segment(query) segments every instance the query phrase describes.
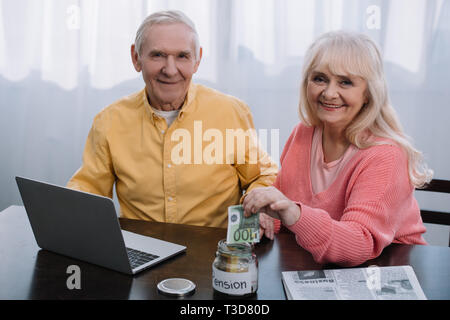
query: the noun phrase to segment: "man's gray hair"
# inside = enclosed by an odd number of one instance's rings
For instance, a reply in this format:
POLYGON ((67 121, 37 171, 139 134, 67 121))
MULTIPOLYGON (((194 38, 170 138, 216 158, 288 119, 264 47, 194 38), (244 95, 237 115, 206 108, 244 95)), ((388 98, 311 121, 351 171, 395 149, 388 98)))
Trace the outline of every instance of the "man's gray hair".
POLYGON ((166 11, 162 11, 154 13, 147 17, 141 24, 137 31, 135 41, 135 47, 137 52, 140 57, 142 52, 141 52, 145 39, 145 31, 153 25, 158 24, 170 24, 181 23, 189 27, 192 31, 194 35, 194 40, 195 56, 197 60, 200 58, 200 48, 199 37, 194 24, 192 20, 181 11, 173 10, 166 11))

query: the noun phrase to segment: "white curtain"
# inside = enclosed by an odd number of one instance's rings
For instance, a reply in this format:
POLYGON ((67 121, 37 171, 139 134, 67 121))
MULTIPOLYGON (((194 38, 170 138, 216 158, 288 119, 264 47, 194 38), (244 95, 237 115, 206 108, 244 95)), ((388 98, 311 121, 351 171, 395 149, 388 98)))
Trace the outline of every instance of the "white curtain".
POLYGON ((130 46, 140 23, 149 13, 164 9, 178 9, 184 11, 196 24, 204 51, 202 62, 194 80, 240 98, 251 107, 257 128, 270 130, 279 130, 279 150, 271 150, 271 141, 266 146, 277 161, 287 137, 298 120, 297 113, 300 73, 304 52, 316 36, 330 30, 347 29, 366 33, 376 41, 383 50, 391 97, 406 131, 414 140, 417 147, 424 152, 437 177, 450 179, 449 154, 450 95, 448 90, 450 63, 450 0, 319 0, 313 1, 291 0, 19 0, 0 0, 0 100, 1 106, 0 129, 1 133, 0 210, 21 202, 14 180, 16 174, 64 185, 80 164, 84 143, 94 116, 104 107, 121 97, 144 88, 143 81, 131 65, 130 46))

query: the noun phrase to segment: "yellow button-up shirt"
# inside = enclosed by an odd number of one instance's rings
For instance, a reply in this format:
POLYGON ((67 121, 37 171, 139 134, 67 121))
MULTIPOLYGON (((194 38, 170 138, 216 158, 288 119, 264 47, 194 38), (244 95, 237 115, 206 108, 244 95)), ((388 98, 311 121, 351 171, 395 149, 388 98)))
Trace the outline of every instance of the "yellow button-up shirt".
POLYGON ((119 100, 101 111, 95 118, 86 143, 81 167, 68 182, 68 187, 112 198, 114 182, 120 207, 121 216, 126 218, 206 226, 227 227, 227 206, 238 204, 244 190, 248 191, 256 187, 273 185, 278 168, 270 159, 267 154, 248 139, 243 147, 238 135, 255 129, 249 107, 238 99, 200 85, 191 84, 187 97, 175 121, 168 128, 165 119, 157 116, 149 105, 145 89, 119 100))

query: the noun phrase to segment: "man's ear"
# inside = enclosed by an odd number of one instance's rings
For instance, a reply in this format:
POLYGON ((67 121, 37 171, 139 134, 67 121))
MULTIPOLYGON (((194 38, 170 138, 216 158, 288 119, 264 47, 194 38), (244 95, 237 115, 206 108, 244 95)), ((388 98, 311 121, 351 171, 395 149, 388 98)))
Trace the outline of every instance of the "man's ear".
POLYGON ((201 61, 202 55, 202 47, 200 47, 199 53, 199 57, 197 59, 194 69, 194 73, 197 72, 199 66, 201 61))
POLYGON ((141 62, 140 63, 138 52, 137 52, 134 44, 132 44, 131 47, 131 56, 134 67, 137 72, 141 72, 142 69, 141 62))

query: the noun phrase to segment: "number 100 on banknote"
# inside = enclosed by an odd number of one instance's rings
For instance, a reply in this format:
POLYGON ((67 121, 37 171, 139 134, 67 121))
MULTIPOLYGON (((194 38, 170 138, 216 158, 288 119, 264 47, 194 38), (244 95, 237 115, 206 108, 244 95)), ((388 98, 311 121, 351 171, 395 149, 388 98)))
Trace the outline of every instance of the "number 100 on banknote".
POLYGON ((248 218, 244 217, 244 211, 242 205, 238 205, 234 206, 230 206, 228 209, 228 222, 227 239, 227 243, 240 243, 247 242, 252 243, 259 242, 260 231, 259 224, 259 213, 252 215, 248 218))

